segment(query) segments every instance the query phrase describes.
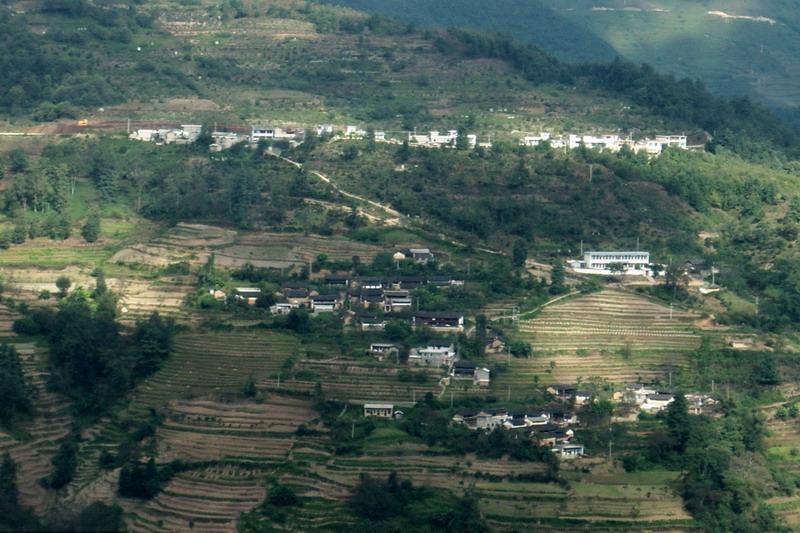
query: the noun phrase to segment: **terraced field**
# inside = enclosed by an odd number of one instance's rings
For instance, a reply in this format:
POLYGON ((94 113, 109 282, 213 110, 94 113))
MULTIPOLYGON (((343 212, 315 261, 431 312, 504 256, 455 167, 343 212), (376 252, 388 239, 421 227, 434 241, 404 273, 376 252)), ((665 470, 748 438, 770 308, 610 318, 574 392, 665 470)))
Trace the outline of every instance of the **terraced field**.
POLYGON ((171 263, 184 262, 197 265, 205 263, 210 254, 214 252, 217 266, 236 267, 249 263, 257 267, 272 268, 289 268, 295 265, 303 265, 323 254, 334 260, 348 260, 357 255, 365 262, 369 262, 382 249, 377 246, 352 241, 342 238, 317 236, 298 233, 242 233, 208 225, 180 223, 162 235, 144 243, 133 245, 118 252, 111 258, 113 262, 125 264, 142 264, 154 266, 165 266, 171 263))
POLYGON ((46 390, 45 385, 48 376, 44 369, 46 352, 42 349, 30 343, 18 343, 14 344, 21 357, 24 371, 31 384, 35 387, 37 394, 34 400, 35 415, 32 420, 21 423, 19 429, 26 437, 20 441, 16 439, 10 434, 0 430, 0 454, 8 451, 18 466, 18 484, 22 503, 42 512, 53 500, 55 495, 47 492, 38 482, 52 471, 51 460, 58 448, 58 440, 70 432, 72 421, 69 411, 69 405, 65 398, 46 390))
MULTIPOLYGON (((183 305, 186 296, 195 290, 195 276, 167 276, 156 279, 142 279, 119 272, 119 277, 106 277, 107 286, 120 296, 120 319, 126 322, 132 322, 141 318, 145 318, 155 311, 163 315, 172 317, 181 322, 192 322, 192 315, 183 305)), ((72 289, 81 287, 92 291, 96 285, 96 279, 90 275, 93 269, 74 266, 63 268, 18 268, 3 266, 0 271, 7 288, 5 292, 16 300, 25 302, 31 305, 47 305, 55 303, 55 299, 40 300, 40 293, 47 290, 52 296, 59 292, 54 282, 61 276, 66 276, 72 281, 72 289)))
POLYGON ((250 376, 257 380, 276 373, 287 359, 298 352, 298 342, 294 337, 282 333, 267 331, 247 331, 243 332, 195 332, 179 334, 175 340, 175 350, 162 369, 138 387, 131 402, 132 410, 138 413, 146 412, 149 407, 158 408, 166 406, 170 401, 226 392, 240 392, 250 376))
POLYGON ((317 416, 306 401, 274 396, 264 403, 244 402, 224 403, 208 399, 170 402, 164 424, 158 429, 159 461, 178 459, 200 461, 234 459, 240 462, 257 462, 285 460, 294 442, 294 433, 300 424, 309 422, 317 416))
POLYGON ((527 523, 543 527, 558 520, 575 520, 586 525, 575 529, 591 528, 591 522, 611 520, 625 524, 621 529, 647 529, 654 524, 680 529, 693 521, 683 508, 681 498, 669 484, 680 476, 678 472, 648 472, 644 474, 630 474, 617 467, 610 467, 598 461, 585 460, 580 466, 592 468, 590 474, 578 473, 578 468, 564 474, 571 481, 568 488, 553 484, 500 481, 478 481, 475 487, 482 499, 481 505, 491 525, 503 530, 527 523))
POLYGON ((535 375, 542 383, 567 382, 599 376, 613 382, 648 380, 662 377, 671 370, 686 365, 686 354, 699 346, 701 341, 698 325, 699 315, 677 309, 673 310, 671 319, 669 308, 653 302, 643 297, 618 290, 610 289, 594 294, 567 299, 544 308, 535 318, 520 321, 518 337, 534 346, 534 357, 527 359, 512 359, 510 369, 500 374, 493 384, 493 389, 505 392, 510 385, 512 393, 522 394, 533 382, 535 375))
POLYGON ((260 504, 266 494, 263 484, 263 476, 260 470, 221 465, 201 470, 189 472, 176 476, 156 498, 139 505, 128 505, 126 516, 129 530, 140 532, 182 531, 223 532, 236 532, 236 522, 241 512, 247 511, 260 504))
POLYGON ((70 266, 76 266, 93 267, 104 262, 115 253, 115 248, 114 244, 98 243, 88 244, 75 237, 65 241, 54 242, 50 240, 38 239, 14 246, 2 251, 0 259, 4 267, 64 268, 70 266))
MULTIPOLYGON (((358 457, 337 457, 315 467, 312 474, 285 476, 280 482, 292 485, 299 493, 311 500, 311 507, 303 510, 303 520, 313 520, 312 524, 333 523, 340 519, 340 509, 349 487, 353 486, 362 472, 382 478, 395 470, 404 480, 410 478, 413 482, 460 493, 471 485, 481 498, 481 511, 497 530, 530 530, 537 522, 542 529, 561 520, 576 519, 580 529, 590 529, 593 521, 615 520, 634 528, 640 523, 644 529, 654 523, 668 527, 689 526, 693 522, 682 508, 682 501, 670 485, 678 476, 677 472, 655 472, 628 474, 616 467, 610 467, 602 460, 584 460, 574 465, 564 465, 565 476, 570 480, 569 486, 548 483, 521 481, 518 476, 535 476, 544 472, 544 465, 537 463, 523 463, 507 460, 482 460, 475 457, 439 456, 426 453, 426 446, 403 441, 390 442, 391 431, 383 428, 376 431, 389 431, 382 446, 369 446, 366 454, 358 457)), ((302 521, 293 526, 300 530, 302 521)))
MULTIPOLYGON (((400 380, 397 367, 353 360, 336 360, 323 361, 307 360, 299 361, 295 366, 296 373, 304 378, 290 379, 283 382, 280 387, 296 391, 307 391, 313 389, 320 381, 326 396, 344 401, 365 401, 412 402, 419 399, 428 392, 439 394, 441 388, 438 384, 443 372, 439 369, 417 369, 427 374, 427 381, 423 383, 404 382, 400 380)), ((264 387, 275 387, 275 380, 264 380, 260 385, 264 387)))
POLYGON ((195 290, 196 277, 192 275, 164 277, 154 281, 144 280, 110 280, 109 284, 120 296, 120 319, 124 322, 132 322, 138 319, 144 319, 154 312, 173 318, 178 322, 185 323, 193 323, 193 316, 189 309, 183 305, 187 296, 195 290))
MULTIPOLYGON (((796 476, 800 473, 800 418, 788 418, 782 421, 775 416, 775 408, 768 408, 766 412, 768 434, 766 439, 767 449, 767 455, 769 462, 781 471, 796 476)), ((770 507, 785 520, 795 531, 800 531, 800 495, 796 494, 788 497, 783 496, 772 498, 769 502, 770 507)))

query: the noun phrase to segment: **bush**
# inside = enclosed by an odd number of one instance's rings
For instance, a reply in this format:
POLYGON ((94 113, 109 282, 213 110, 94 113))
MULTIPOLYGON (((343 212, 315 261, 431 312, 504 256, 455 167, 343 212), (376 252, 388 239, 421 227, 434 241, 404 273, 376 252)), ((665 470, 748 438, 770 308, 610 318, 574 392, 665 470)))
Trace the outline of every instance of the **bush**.
POLYGON ((156 496, 161 490, 161 484, 159 478, 158 470, 152 457, 146 464, 132 463, 122 468, 119 479, 118 486, 118 492, 120 496, 129 498, 146 499, 150 499, 156 496))
POLYGON ((81 229, 81 234, 85 241, 89 243, 93 243, 99 238, 100 232, 100 219, 98 215, 93 213, 88 218, 86 222, 81 229))
POLYGON ((283 486, 277 486, 270 491, 267 501, 270 505, 281 507, 295 506, 301 503, 295 492, 291 487, 283 486))

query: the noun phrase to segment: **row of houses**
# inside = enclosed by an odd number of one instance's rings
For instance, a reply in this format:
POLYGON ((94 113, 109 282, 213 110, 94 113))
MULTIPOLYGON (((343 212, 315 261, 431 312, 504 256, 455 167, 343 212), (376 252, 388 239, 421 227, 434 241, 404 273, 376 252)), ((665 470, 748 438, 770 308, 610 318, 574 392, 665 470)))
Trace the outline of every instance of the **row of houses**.
MULTIPOLYGON (((627 385, 622 389, 613 393, 616 401, 637 406, 642 412, 651 413, 657 413, 667 409, 670 404, 674 402, 675 394, 671 388, 636 383, 627 385)), ((686 400, 689 413, 697 415, 712 413, 716 408, 719 402, 710 395, 696 393, 688 393, 684 395, 686 400)))
POLYGON ((196 125, 186 124, 176 128, 146 129, 139 129, 129 134, 129 139, 147 142, 153 142, 160 145, 167 144, 190 144, 196 141, 200 136, 202 129, 202 125, 196 125))
MULTIPOLYGON (((621 389, 614 392, 612 398, 616 402, 634 405, 644 412, 653 414, 663 411, 674 401, 675 393, 671 388, 654 385, 648 385, 640 383, 626 385, 621 389)), ((579 406, 591 400, 594 396, 592 392, 574 384, 552 384, 547 387, 546 391, 556 398, 563 401, 574 401, 575 405, 579 406)), ((685 396, 690 414, 702 414, 712 412, 718 403, 714 398, 708 395, 697 393, 686 393, 685 396)))
POLYGON ((572 458, 584 455, 584 446, 573 442, 574 430, 570 427, 578 424, 577 416, 572 412, 560 406, 538 409, 530 409, 522 411, 510 411, 505 408, 489 408, 476 411, 472 410, 458 410, 452 418, 452 422, 466 427, 473 430, 491 431, 497 429, 512 431, 533 440, 540 446, 547 446, 558 456, 564 458, 572 458))
MULTIPOLYGON (((460 333, 464 331, 465 321, 465 314, 458 312, 446 312, 418 311, 412 315, 412 328, 417 329, 425 327, 440 333, 460 333)), ((372 313, 363 312, 356 314, 355 319, 357 328, 362 331, 381 331, 385 330, 387 322, 387 317, 372 313)))
POLYGON ((687 135, 657 135, 653 138, 647 138, 635 140, 630 137, 624 138, 614 134, 593 135, 589 134, 570 134, 555 136, 548 132, 541 132, 537 135, 526 135, 519 143, 524 146, 534 147, 546 143, 554 149, 567 149, 572 150, 582 148, 604 150, 616 152, 626 147, 637 153, 641 152, 654 156, 660 155, 667 148, 688 149, 687 135))

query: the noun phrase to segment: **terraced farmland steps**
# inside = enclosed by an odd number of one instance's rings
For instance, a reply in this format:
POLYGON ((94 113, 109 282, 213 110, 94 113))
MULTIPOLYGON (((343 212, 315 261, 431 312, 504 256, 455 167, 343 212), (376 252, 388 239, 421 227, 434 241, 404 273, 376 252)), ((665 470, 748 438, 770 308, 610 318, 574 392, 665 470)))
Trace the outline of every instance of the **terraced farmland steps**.
POLYGON ((50 474, 52 470, 51 460, 58 448, 58 441, 71 431, 72 420, 69 410, 69 404, 64 397, 47 390, 46 383, 48 375, 45 369, 46 351, 31 343, 16 343, 15 347, 20 355, 26 377, 35 390, 34 408, 35 412, 33 418, 20 424, 20 428, 28 437, 23 440, 17 440, 10 434, 0 431, 0 453, 8 452, 18 465, 18 484, 22 503, 40 512, 44 511, 54 500, 54 495, 50 493, 39 484, 40 479, 50 474))
MULTIPOLYGON (((534 318, 519 320, 516 337, 533 345, 534 356, 528 359, 512 359, 510 369, 497 375, 491 385, 492 391, 522 397, 533 390, 536 380, 542 383, 569 382, 597 377, 616 383, 662 379, 671 371, 688 365, 687 354, 698 348, 704 335, 719 335, 718 331, 701 325, 701 316, 693 312, 665 306, 640 295, 615 288, 609 288, 596 293, 567 298, 542 308, 534 318)), ((498 355, 495 359, 506 361, 506 355, 498 355)))

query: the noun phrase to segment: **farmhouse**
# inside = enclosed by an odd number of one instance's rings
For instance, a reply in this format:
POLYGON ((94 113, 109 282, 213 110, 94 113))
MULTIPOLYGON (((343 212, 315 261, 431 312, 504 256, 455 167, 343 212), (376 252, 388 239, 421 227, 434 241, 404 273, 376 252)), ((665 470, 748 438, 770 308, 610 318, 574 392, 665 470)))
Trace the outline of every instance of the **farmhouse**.
POLYGON ((391 287, 396 289, 411 290, 424 286, 426 282, 425 278, 418 276, 403 276, 394 278, 388 283, 391 287))
POLYGON ((716 400, 710 396, 702 394, 686 394, 685 396, 688 406, 689 413, 697 415, 704 414, 715 410, 718 404, 716 400))
POLYGON ((452 364, 456 356, 456 352, 454 344, 448 341, 432 341, 425 346, 414 348, 410 351, 408 360, 409 364, 423 365, 428 366, 448 366, 452 364))
POLYGON ((199 137, 202 129, 202 125, 194 125, 188 124, 182 126, 178 129, 142 129, 134 131, 129 135, 129 139, 148 142, 154 142, 157 144, 190 144, 196 141, 199 137))
POLYGON ((412 318, 412 325, 415 329, 423 326, 427 326, 436 331, 461 332, 464 330, 464 315, 456 312, 440 312, 418 311, 412 318))
POLYGON ((371 343, 369 350, 369 354, 375 356, 378 360, 383 360, 387 358, 395 358, 399 357, 399 348, 393 344, 383 343, 371 343))
POLYGON ((251 127, 250 143, 256 144, 261 140, 273 139, 276 140, 284 140, 295 141, 295 144, 303 140, 305 136, 305 131, 301 129, 293 129, 291 128, 283 129, 279 127, 257 125, 251 127))
POLYGON ((578 273, 607 275, 613 274, 634 275, 643 275, 648 276, 652 274, 650 266, 650 256, 649 252, 631 251, 609 252, 590 251, 585 253, 583 259, 569 262, 570 266, 578 273))
POLYGON ((255 305, 257 300, 261 295, 261 289, 257 288, 235 288, 235 299, 246 303, 249 305, 255 305))
POLYGON ((246 141, 246 138, 232 132, 224 132, 216 131, 211 134, 212 138, 212 142, 209 146, 209 150, 212 152, 218 152, 229 149, 235 145, 246 141))
POLYGON ((453 378, 460 379, 473 379, 475 371, 477 367, 476 367, 475 363, 465 360, 459 360, 454 363, 450 374, 453 378))
POLYGON ((334 312, 339 306, 339 297, 335 294, 328 294, 324 295, 319 295, 311 297, 311 308, 315 313, 328 312, 334 312))
POLYGON ((756 343, 754 338, 738 338, 736 339, 731 339, 728 344, 732 349, 743 350, 751 350, 755 348, 756 343))
POLYGON ((429 248, 409 248, 401 250, 401 253, 407 258, 412 260, 417 263, 422 264, 426 264, 431 261, 432 261, 436 258, 429 248))
POLYGON ((280 302, 270 307, 270 313, 278 315, 288 315, 292 309, 296 307, 289 303, 280 302))
POLYGON ((547 445, 554 446, 560 443, 568 443, 574 436, 574 430, 553 424, 543 424, 541 425, 533 425, 529 427, 530 436, 541 445, 547 445))
POLYGON ((301 288, 299 289, 285 289, 284 294, 286 298, 289 303, 295 306, 306 306, 309 302, 309 293, 308 289, 301 288))
POLYGON ((473 377, 474 386, 475 385, 482 387, 488 387, 490 384, 490 370, 484 367, 476 368, 473 377))
POLYGON ((325 284, 333 286, 340 286, 345 287, 349 286, 350 279, 348 274, 332 274, 325 277, 325 284))
POLYGON ((392 290, 390 291, 385 291, 384 296, 385 297, 384 304, 384 312, 390 312, 400 311, 403 309, 412 307, 412 298, 411 298, 408 290, 392 290))
POLYGON ((454 286, 464 286, 464 281, 460 279, 457 279, 452 276, 444 275, 438 275, 436 276, 432 276, 427 279, 427 285, 434 286, 440 288, 446 288, 454 286))
POLYGON ((372 416, 386 418, 392 418, 394 414, 393 404, 369 403, 364 405, 364 416, 367 417, 372 416))
POLYGON ((331 134, 335 131, 333 125, 327 124, 323 124, 321 125, 317 125, 315 129, 317 136, 325 135, 327 134, 331 134))
POLYGON ((360 331, 385 331, 386 323, 385 319, 375 316, 377 315, 361 314, 356 316, 356 322, 360 331))
POLYGON ((367 135, 367 131, 357 126, 349 125, 345 127, 344 135, 350 138, 359 139, 363 138, 367 135))
POLYGON ((649 412, 657 412, 662 411, 667 408, 668 405, 674 401, 674 395, 670 393, 657 393, 648 395, 645 401, 641 404, 640 408, 644 411, 649 412))
POLYGON ((359 294, 359 302, 363 307, 367 308, 371 306, 384 306, 384 291, 381 289, 362 289, 359 294))
POLYGON ((475 429, 492 430, 497 427, 502 427, 509 417, 508 411, 504 408, 495 408, 491 409, 483 409, 477 412, 466 410, 458 411, 451 420, 455 423, 464 425, 470 429, 475 429))
POLYGON ((570 384, 552 384, 547 387, 546 391, 557 398, 564 400, 569 399, 577 393, 577 386, 570 384))
POLYGON ((567 459, 576 458, 584 455, 584 446, 580 444, 558 444, 553 446, 551 450, 556 456, 563 459, 567 459))
POLYGON ((363 290, 382 290, 384 287, 384 283, 382 278, 378 277, 360 277, 358 281, 359 287, 363 290))

